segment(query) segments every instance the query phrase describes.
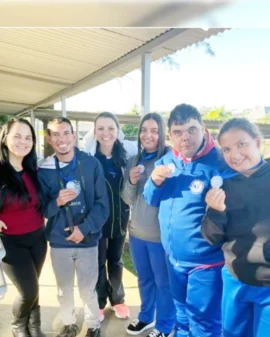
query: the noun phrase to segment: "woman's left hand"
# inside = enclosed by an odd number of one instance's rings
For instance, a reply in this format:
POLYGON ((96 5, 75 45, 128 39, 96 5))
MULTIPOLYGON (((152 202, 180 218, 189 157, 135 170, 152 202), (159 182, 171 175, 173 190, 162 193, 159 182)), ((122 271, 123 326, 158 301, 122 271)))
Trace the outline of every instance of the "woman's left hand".
POLYGON ((6 224, 2 221, 0 219, 0 231, 1 233, 3 228, 6 229, 7 229, 7 228, 6 224))

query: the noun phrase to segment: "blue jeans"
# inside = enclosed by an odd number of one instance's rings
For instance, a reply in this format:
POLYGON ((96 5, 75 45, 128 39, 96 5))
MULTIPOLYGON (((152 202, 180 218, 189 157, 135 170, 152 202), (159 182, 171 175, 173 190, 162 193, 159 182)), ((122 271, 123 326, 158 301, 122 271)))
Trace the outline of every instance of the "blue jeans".
POLYGON ((130 236, 129 241, 131 255, 138 275, 138 282, 141 300, 141 310, 138 317, 139 320, 146 323, 150 323, 154 321, 155 312, 156 310, 156 329, 164 333, 170 333, 174 327, 175 321, 175 308, 170 289, 166 262, 164 249, 160 243, 151 242, 143 240, 130 236))
POLYGON ((245 284, 233 277, 226 267, 224 267, 222 273, 224 285, 224 289, 222 303, 222 308, 224 328, 224 337, 265 337, 270 336, 270 287, 258 287, 245 284))
POLYGON ((178 265, 174 265, 167 259, 172 295, 175 302, 177 319, 175 331, 175 337, 221 337, 221 309, 222 287, 221 271, 222 266, 204 269, 191 267, 183 267, 178 265))
POLYGON ((100 326, 99 315, 99 309, 96 289, 96 285, 98 277, 98 247, 92 247, 88 248, 51 248, 51 255, 53 268, 56 278, 58 289, 58 298, 60 306, 61 319, 64 325, 76 324, 76 320, 73 289, 74 285, 74 277, 76 271, 79 293, 84 305, 84 318, 88 328, 96 328, 100 326))

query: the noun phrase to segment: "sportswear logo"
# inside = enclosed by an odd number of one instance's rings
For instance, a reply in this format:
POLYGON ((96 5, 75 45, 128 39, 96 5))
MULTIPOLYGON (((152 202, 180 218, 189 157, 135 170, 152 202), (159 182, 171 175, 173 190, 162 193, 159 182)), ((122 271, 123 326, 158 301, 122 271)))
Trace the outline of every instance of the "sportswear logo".
POLYGON ((190 189, 193 194, 198 194, 202 192, 204 188, 204 182, 200 180, 196 179, 193 181, 192 182, 190 186, 190 189))

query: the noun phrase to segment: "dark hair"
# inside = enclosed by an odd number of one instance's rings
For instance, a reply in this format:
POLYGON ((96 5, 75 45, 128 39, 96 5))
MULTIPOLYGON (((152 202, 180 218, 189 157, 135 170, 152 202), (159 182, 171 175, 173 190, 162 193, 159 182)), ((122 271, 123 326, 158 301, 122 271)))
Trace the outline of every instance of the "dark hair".
POLYGON ((158 146, 157 159, 158 159, 164 155, 165 151, 165 124, 163 119, 158 113, 152 112, 154 113, 149 113, 145 114, 141 120, 139 127, 138 134, 138 151, 136 163, 138 164, 141 160, 142 154, 142 146, 141 142, 140 137, 141 130, 144 122, 148 120, 153 120, 157 123, 158 127, 158 146))
POLYGON ((185 104, 180 104, 175 107, 171 112, 168 121, 168 127, 171 128, 172 124, 181 125, 182 125, 189 122, 191 118, 197 120, 202 126, 202 117, 198 109, 191 105, 185 104))
POLYGON ((31 131, 33 141, 33 145, 31 151, 23 158, 22 165, 23 169, 30 177, 36 189, 37 193, 38 201, 37 208, 40 213, 42 213, 43 205, 41 191, 37 175, 37 158, 35 149, 36 145, 36 137, 35 132, 32 126, 26 119, 20 118, 13 118, 5 123, 2 127, 0 134, 0 212, 2 212, 7 195, 11 203, 15 197, 18 197, 20 203, 24 205, 31 201, 31 196, 28 191, 23 180, 19 177, 16 171, 10 163, 9 160, 9 152, 6 144, 6 140, 9 133, 12 127, 15 123, 19 123, 27 125, 31 131))
MULTIPOLYGON (((116 168, 126 167, 127 161, 127 154, 125 149, 123 145, 119 140, 120 139, 116 139, 112 151, 112 158, 114 165, 115 163, 116 168)), ((96 125, 96 121, 100 118, 108 118, 112 119, 115 123, 119 132, 120 128, 120 127, 118 119, 113 113, 109 112, 103 112, 99 114, 98 114, 95 119, 94 121, 94 125, 96 125)), ((97 151, 99 151, 100 145, 98 141, 97 142, 97 151)))
POLYGON ((74 133, 74 130, 71 122, 68 118, 64 117, 60 117, 58 118, 54 118, 56 119, 49 120, 47 127, 47 132, 50 136, 50 127, 49 129, 50 124, 55 123, 59 124, 64 123, 66 123, 70 125, 72 134, 74 133))
POLYGON ((256 139, 258 137, 262 137, 260 132, 257 126, 245 118, 232 118, 223 124, 220 130, 217 138, 220 143, 220 138, 223 134, 227 132, 231 129, 239 129, 244 131, 250 135, 253 139, 256 139))

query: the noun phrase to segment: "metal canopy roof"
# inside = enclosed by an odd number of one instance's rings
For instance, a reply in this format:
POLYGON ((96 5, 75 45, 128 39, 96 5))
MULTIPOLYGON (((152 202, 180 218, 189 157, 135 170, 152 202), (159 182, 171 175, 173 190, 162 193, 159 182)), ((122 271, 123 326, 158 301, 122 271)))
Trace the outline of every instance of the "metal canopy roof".
POLYGON ((210 29, 206 31, 201 29, 127 28, 116 29, 64 28, 59 29, 51 28, 32 28, 22 29, 0 28, 0 114, 17 114, 41 106, 48 106, 60 100, 62 96, 67 97, 96 86, 117 77, 121 77, 131 71, 141 67, 141 55, 146 52, 152 52, 152 60, 155 60, 223 31, 225 29, 210 29))

